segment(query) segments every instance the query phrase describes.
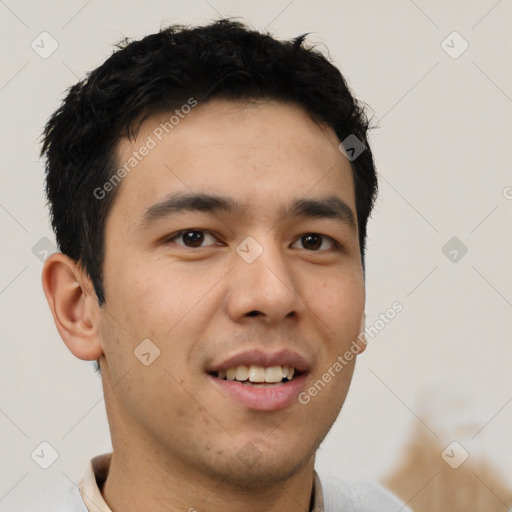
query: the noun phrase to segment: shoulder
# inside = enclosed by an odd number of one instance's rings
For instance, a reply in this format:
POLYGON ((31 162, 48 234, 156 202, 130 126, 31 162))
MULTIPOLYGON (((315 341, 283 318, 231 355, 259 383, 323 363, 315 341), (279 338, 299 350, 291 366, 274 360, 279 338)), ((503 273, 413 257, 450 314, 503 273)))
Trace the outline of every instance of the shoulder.
POLYGON ((340 511, 353 512, 397 512, 398 509, 402 512, 411 512, 411 509, 383 487, 375 482, 369 481, 363 481, 349 482, 333 476, 327 476, 325 477, 320 477, 322 486, 324 502, 325 512, 336 512, 340 511))

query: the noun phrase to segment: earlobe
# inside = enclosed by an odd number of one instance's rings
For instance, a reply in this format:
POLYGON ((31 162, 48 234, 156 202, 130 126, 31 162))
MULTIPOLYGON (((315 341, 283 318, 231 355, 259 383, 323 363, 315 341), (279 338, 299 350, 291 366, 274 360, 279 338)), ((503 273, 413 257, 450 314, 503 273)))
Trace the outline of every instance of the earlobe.
POLYGON ((45 262, 42 274, 42 285, 58 331, 69 350, 77 357, 84 360, 94 360, 99 358, 103 353, 98 334, 98 329, 100 317, 99 307, 93 287, 88 276, 74 260, 61 253, 54 253, 45 262))

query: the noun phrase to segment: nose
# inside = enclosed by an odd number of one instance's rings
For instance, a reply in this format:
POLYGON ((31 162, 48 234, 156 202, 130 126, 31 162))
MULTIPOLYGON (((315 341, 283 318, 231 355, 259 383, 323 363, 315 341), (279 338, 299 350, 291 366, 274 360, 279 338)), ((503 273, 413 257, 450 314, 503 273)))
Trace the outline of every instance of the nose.
POLYGON ((285 251, 274 241, 268 240, 260 244, 262 251, 253 261, 244 257, 243 251, 234 255, 234 268, 229 274, 229 290, 227 296, 227 312, 232 321, 239 322, 248 322, 250 318, 268 324, 276 324, 286 319, 297 320, 306 307, 300 296, 298 276, 294 275, 290 263, 286 257, 285 251))

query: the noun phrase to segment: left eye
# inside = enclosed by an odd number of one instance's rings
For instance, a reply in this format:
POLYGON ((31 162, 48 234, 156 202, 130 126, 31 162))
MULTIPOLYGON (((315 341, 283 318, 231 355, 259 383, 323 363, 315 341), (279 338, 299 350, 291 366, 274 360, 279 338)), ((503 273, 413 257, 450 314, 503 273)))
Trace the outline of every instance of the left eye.
POLYGON ((299 238, 292 246, 294 246, 298 243, 302 244, 302 248, 313 251, 326 250, 335 247, 334 241, 329 237, 316 233, 306 233, 299 238))
POLYGON ((169 237, 168 242, 174 242, 180 245, 191 248, 201 247, 205 245, 212 245, 217 242, 216 238, 212 235, 204 231, 200 230, 185 230, 174 234, 170 239, 169 237), (211 243, 204 243, 209 241, 211 243))

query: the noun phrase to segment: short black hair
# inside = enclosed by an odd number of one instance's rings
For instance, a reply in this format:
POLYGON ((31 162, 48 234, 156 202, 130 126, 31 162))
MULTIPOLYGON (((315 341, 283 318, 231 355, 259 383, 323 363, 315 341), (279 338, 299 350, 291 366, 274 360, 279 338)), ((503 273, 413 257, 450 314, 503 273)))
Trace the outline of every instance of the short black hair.
POLYGON ((298 104, 317 123, 332 128, 341 142, 354 135, 366 149, 352 163, 360 246, 363 270, 367 222, 377 194, 377 178, 372 154, 367 137, 369 122, 363 105, 353 97, 340 71, 321 53, 305 44, 306 34, 287 41, 280 41, 268 34, 251 29, 239 21, 221 19, 205 26, 187 27, 174 25, 136 41, 124 40, 103 64, 88 74, 86 79, 72 86, 58 110, 50 117, 44 129, 41 155, 46 157, 46 189, 52 224, 60 250, 81 265, 91 278, 100 306, 106 302, 102 276, 105 222, 120 187, 100 198, 93 192, 111 179, 118 168, 115 149, 122 138, 135 139, 142 122, 152 114, 174 111, 194 98, 201 103, 214 98, 232 100, 274 100, 298 104))

